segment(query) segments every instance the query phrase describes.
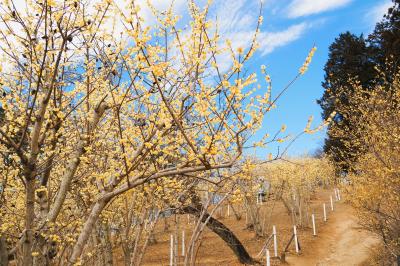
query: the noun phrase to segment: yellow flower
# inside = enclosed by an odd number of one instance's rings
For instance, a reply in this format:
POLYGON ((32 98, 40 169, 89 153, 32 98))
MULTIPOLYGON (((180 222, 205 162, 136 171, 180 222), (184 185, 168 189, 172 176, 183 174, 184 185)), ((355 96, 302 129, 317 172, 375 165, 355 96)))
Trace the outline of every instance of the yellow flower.
POLYGON ((266 72, 266 66, 265 65, 261 65, 261 71, 264 75, 266 72))
POLYGON ((222 81, 222 86, 225 87, 229 87, 230 85, 229 81, 225 80, 222 81))
POLYGON ((164 72, 162 67, 158 64, 159 65, 154 65, 151 67, 152 73, 153 71, 154 75, 158 76, 162 76, 164 72))
POLYGON ((47 0, 47 5, 50 7, 55 7, 56 6, 56 2, 53 0, 47 0))
POLYGON ((317 48, 314 46, 310 51, 304 63, 300 69, 299 68, 299 73, 302 75, 306 72, 314 54, 317 48))

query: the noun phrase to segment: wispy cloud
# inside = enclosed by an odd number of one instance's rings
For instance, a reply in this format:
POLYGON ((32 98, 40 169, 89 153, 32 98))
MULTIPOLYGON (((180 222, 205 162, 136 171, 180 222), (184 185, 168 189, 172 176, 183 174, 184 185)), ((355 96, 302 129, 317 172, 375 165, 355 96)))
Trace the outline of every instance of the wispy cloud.
MULTIPOLYGON (((260 5, 260 0, 233 0, 229 1, 217 0, 212 5, 208 18, 212 20, 216 20, 221 38, 221 45, 223 45, 228 38, 231 42, 234 50, 240 47, 247 50, 250 46, 255 33, 260 5)), ((258 36, 259 47, 259 51, 262 56, 266 55, 272 52, 277 48, 287 45, 297 40, 306 33, 307 29, 311 28, 311 24, 303 22, 298 24, 293 25, 278 31, 264 31, 264 25, 258 36)), ((101 30, 109 33, 113 32, 114 36, 123 36, 120 34, 126 32, 121 20, 119 12, 123 12, 126 16, 130 16, 129 0, 114 0, 119 8, 108 19, 101 30)), ((174 12, 182 16, 181 22, 185 23, 190 19, 187 7, 187 0, 150 0, 150 2, 156 9, 161 11, 168 9, 172 3, 174 12)), ((147 0, 136 0, 134 4, 141 7, 139 15, 143 18, 143 22, 144 26, 151 26, 157 23, 155 18, 147 4, 147 0)), ((229 54, 225 55, 221 54, 219 63, 223 65, 225 69, 229 68, 232 61, 229 54)), ((264 0, 264 6, 273 7, 277 5, 282 0, 264 0)), ((25 8, 25 0, 14 0, 18 5, 18 12, 24 12, 25 8)), ((89 0, 89 12, 93 9, 95 4, 102 0, 89 0)), ((206 0, 197 0, 196 2, 201 6, 207 2, 206 0)), ((308 2, 295 0, 292 4, 303 2, 308 2)), ((351 0, 337 0, 338 2, 351 0)), ((2 26, 0 22, 0 30, 2 26)), ((318 2, 318 0, 312 0, 318 2)))
POLYGON ((381 2, 375 6, 365 15, 365 19, 368 20, 369 23, 374 26, 376 23, 382 20, 385 13, 387 13, 388 9, 393 5, 391 0, 387 0, 381 2))
POLYGON ((301 37, 311 25, 306 22, 294 25, 282 31, 274 32, 265 32, 261 33, 259 40, 260 44, 260 50, 262 55, 268 54, 272 52, 277 48, 287 45, 290 43, 295 41, 301 37))
POLYGON ((349 4, 353 0, 293 0, 289 6, 287 10, 287 16, 290 18, 295 18, 319 13, 335 9, 349 4))
MULTIPOLYGON (((245 49, 249 47, 254 36, 258 12, 257 13, 258 1, 233 0, 231 1, 216 1, 217 5, 211 16, 217 17, 217 21, 222 41, 228 39, 231 41, 233 49, 240 47, 245 49)), ((312 25, 309 23, 305 22, 293 25, 279 31, 261 31, 258 36, 257 40, 259 44, 259 48, 258 50, 261 54, 263 56, 273 52, 277 48, 287 45, 301 38, 312 25)), ((221 64, 228 68, 230 63, 230 58, 227 56, 220 55, 221 64)))

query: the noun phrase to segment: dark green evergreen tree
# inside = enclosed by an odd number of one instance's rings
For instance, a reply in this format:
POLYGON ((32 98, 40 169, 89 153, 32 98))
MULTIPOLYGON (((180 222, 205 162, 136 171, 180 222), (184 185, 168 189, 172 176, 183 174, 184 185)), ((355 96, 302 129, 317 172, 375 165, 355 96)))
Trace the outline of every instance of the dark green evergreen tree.
POLYGON ((396 71, 399 65, 400 61, 400 0, 393 0, 393 6, 389 8, 387 12, 384 16, 381 22, 377 23, 374 30, 372 34, 369 35, 368 40, 369 47, 373 50, 372 54, 372 58, 376 64, 378 66, 383 70, 387 70, 387 76, 392 76, 393 70, 396 71), (390 65, 385 64, 388 59, 390 61, 390 65))
POLYGON ((363 125, 356 125, 349 122, 347 117, 358 114, 354 113, 348 113, 349 107, 354 103, 351 98, 353 87, 351 83, 357 81, 365 88, 371 89, 384 78, 390 82, 391 78, 399 70, 400 64, 400 0, 393 0, 393 5, 383 17, 381 22, 377 23, 373 32, 366 40, 363 36, 357 36, 348 32, 340 34, 331 45, 329 49, 329 57, 324 69, 325 71, 325 77, 322 85, 325 90, 323 96, 318 101, 322 109, 322 116, 325 120, 333 111, 337 112, 333 122, 328 129, 327 136, 324 145, 324 152, 332 156, 338 167, 339 172, 346 172, 350 170, 352 164, 362 152, 364 148, 357 140, 357 134, 360 134, 360 127, 362 130, 363 125), (339 130, 343 132, 354 132, 354 134, 333 134, 339 130), (378 67, 384 75, 382 78, 374 68, 378 67), (343 113, 345 109, 347 113, 343 113))
POLYGON ((325 79, 322 85, 325 90, 323 96, 318 102, 323 110, 322 116, 325 120, 333 111, 337 112, 333 122, 328 129, 328 136, 325 141, 324 148, 325 153, 331 156, 337 164, 339 170, 348 171, 350 164, 355 160, 358 153, 358 148, 354 145, 349 145, 353 136, 347 135, 346 137, 340 136, 335 136, 332 129, 347 131, 355 126, 347 121, 347 114, 342 113, 341 110, 348 111, 346 107, 350 104, 348 97, 353 89, 353 85, 351 83, 355 80, 359 81, 364 87, 373 87, 375 73, 374 64, 371 60, 371 50, 367 45, 366 41, 363 36, 356 36, 350 32, 346 32, 339 35, 329 48, 329 58, 325 66, 325 79))

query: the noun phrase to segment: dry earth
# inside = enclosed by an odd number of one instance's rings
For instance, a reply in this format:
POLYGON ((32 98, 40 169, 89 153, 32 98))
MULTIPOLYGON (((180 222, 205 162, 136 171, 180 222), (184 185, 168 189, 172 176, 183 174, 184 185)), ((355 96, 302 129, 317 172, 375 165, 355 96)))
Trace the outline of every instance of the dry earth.
POLYGON ((378 239, 367 232, 359 228, 357 224, 357 220, 352 209, 348 206, 340 203, 335 214, 330 217, 330 221, 318 233, 317 239, 308 243, 304 249, 304 253, 300 256, 293 256, 287 257, 287 260, 290 265, 295 265, 302 266, 311 265, 326 266, 341 265, 345 266, 360 265, 367 260, 370 254, 370 249, 378 243, 378 239))
MULTIPOLYGON (((289 251, 286 255, 287 265, 310 266, 317 265, 322 266, 328 265, 347 266, 365 264, 369 254, 369 250, 379 242, 375 237, 359 228, 352 208, 342 202, 335 202, 334 212, 328 211, 328 222, 323 222, 322 204, 326 202, 328 210, 329 202, 330 190, 322 190, 317 192, 316 196, 312 201, 310 209, 316 214, 317 236, 313 238, 311 227, 298 228, 298 233, 302 251, 301 256, 295 253, 293 244, 291 244, 289 251)), ((199 250, 196 265, 206 266, 211 265, 226 266, 241 265, 232 252, 219 237, 207 229, 203 235, 201 246, 199 250)), ((265 227, 267 232, 271 232, 272 225, 276 225, 277 229, 279 255, 292 235, 292 220, 281 202, 276 202, 273 208, 271 203, 263 205, 261 210, 265 218, 265 227)), ((162 221, 156 229, 157 244, 149 246, 144 257, 143 265, 169 265, 169 237, 172 232, 164 232, 162 221)), ((256 239, 253 232, 245 229, 245 217, 238 221, 232 215, 228 217, 220 217, 219 220, 229 227, 241 241, 251 255, 255 257, 260 251, 266 238, 256 239)), ((192 224, 187 224, 187 217, 181 217, 182 227, 186 233, 186 238, 190 237, 192 224)), ((277 259, 273 259, 271 265, 283 265, 277 259)), ((179 261, 182 266, 183 259, 181 256, 179 261)), ((170 229, 174 228, 171 221, 170 229)), ((122 259, 117 264, 122 265, 122 259)), ((222 213, 227 213, 225 208, 222 213)))

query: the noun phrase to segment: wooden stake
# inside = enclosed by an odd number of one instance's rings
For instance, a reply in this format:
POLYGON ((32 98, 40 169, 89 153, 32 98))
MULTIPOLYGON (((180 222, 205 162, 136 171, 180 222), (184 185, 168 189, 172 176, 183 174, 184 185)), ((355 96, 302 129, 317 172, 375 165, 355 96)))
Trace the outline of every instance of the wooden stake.
POLYGON ((176 236, 174 240, 175 244, 174 251, 174 265, 177 265, 178 263, 178 258, 179 254, 178 247, 178 231, 176 231, 176 236))
POLYGON ((274 257, 278 257, 278 253, 277 248, 278 248, 277 243, 277 237, 276 228, 274 224, 273 229, 273 233, 274 249, 274 257))
POLYGON ((333 211, 334 210, 333 201, 332 195, 331 194, 330 199, 331 211, 333 211))
POLYGON ((269 249, 266 248, 266 266, 270 266, 270 254, 269 249))
POLYGON ((229 218, 230 214, 230 206, 228 203, 227 211, 227 215, 229 218))
POLYGON ((313 232, 313 236, 316 236, 316 230, 315 219, 315 215, 313 214, 311 215, 312 219, 313 232))
POLYGON ((170 236, 170 266, 173 266, 174 259, 173 261, 174 255, 174 248, 173 250, 174 244, 174 238, 172 233, 170 236))
POLYGON ((324 217, 323 215, 324 219, 324 222, 328 221, 327 220, 326 209, 326 205, 327 204, 323 203, 323 213, 324 217))
POLYGON ((293 230, 294 228, 294 233, 295 247, 296 253, 299 253, 299 248, 298 241, 297 232, 296 225, 294 225, 293 230))
POLYGON ((182 230, 182 256, 185 256, 185 232, 186 231, 182 230))

